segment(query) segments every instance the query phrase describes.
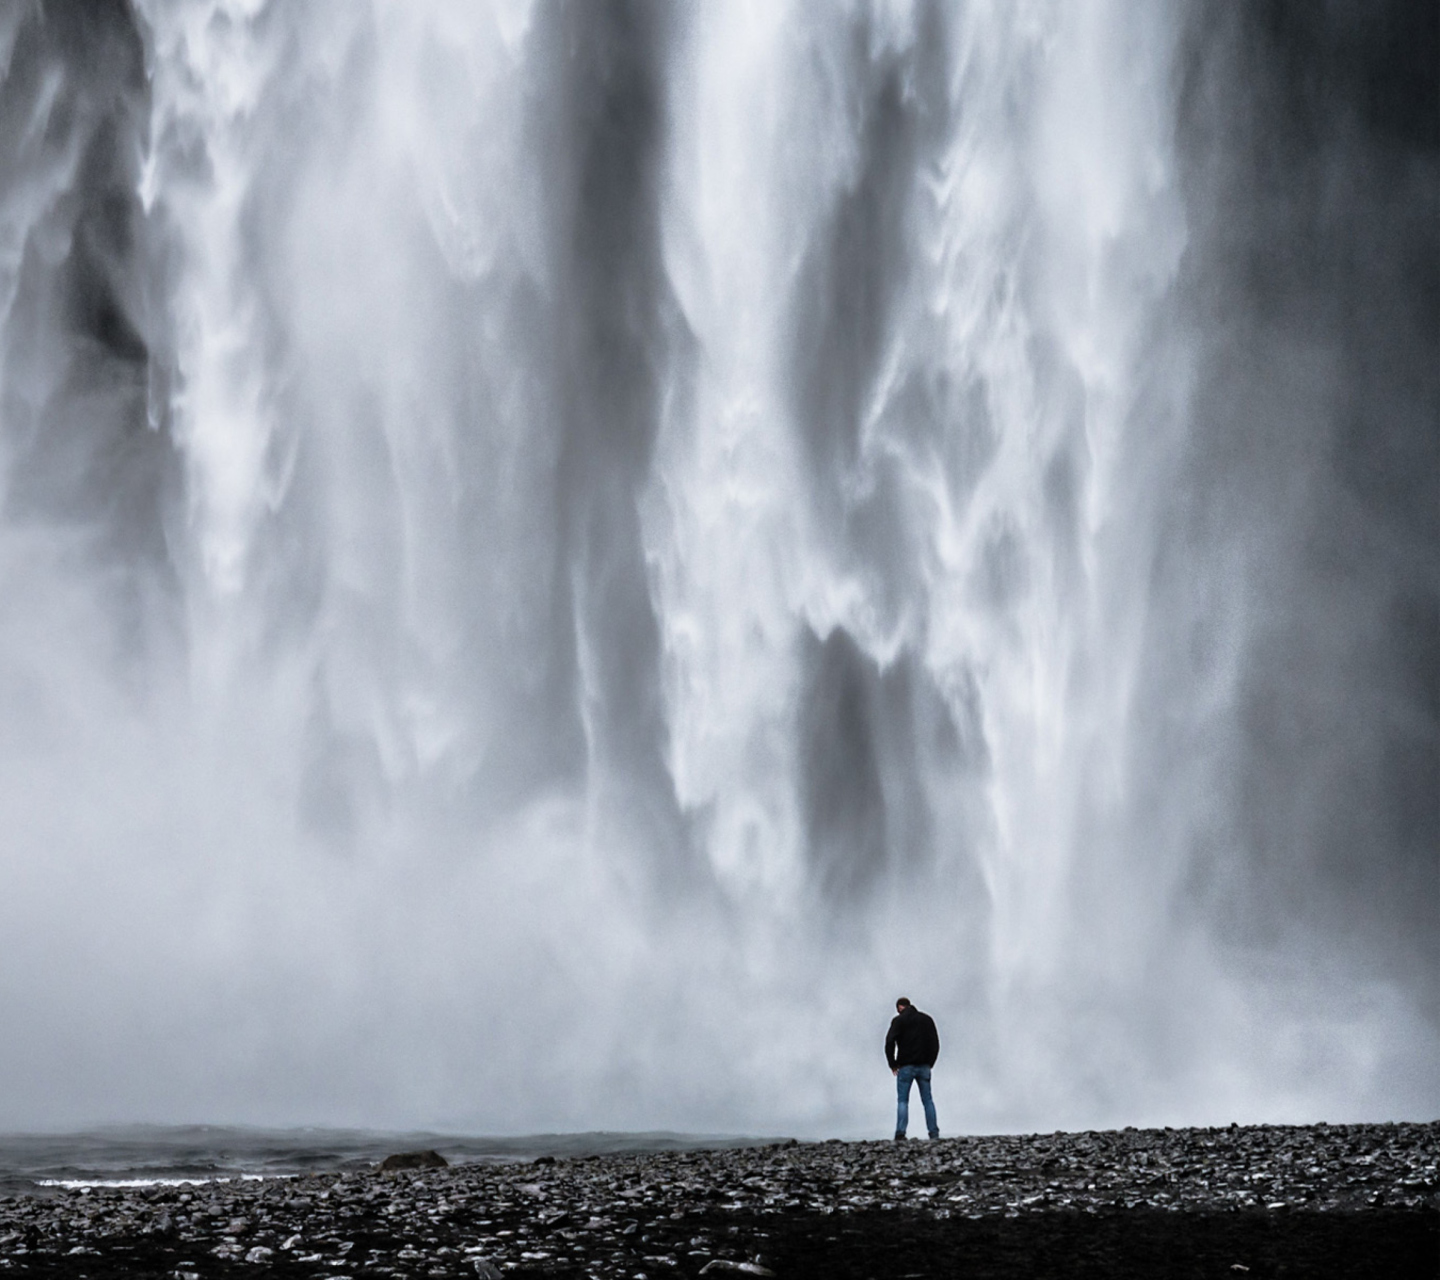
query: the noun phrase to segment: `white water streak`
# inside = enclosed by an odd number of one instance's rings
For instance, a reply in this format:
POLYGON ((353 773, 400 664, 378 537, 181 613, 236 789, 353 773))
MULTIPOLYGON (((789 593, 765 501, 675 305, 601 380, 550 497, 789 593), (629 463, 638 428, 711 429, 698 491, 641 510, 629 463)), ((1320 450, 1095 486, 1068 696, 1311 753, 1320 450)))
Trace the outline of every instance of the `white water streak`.
MULTIPOLYGON (((1412 1013, 1384 989, 1351 985, 1338 1013, 1303 960, 1270 953, 1243 977, 1197 915, 1178 912, 1197 847, 1224 838, 1250 579, 1239 552, 1197 550, 1187 595, 1215 653, 1206 680, 1156 696, 1174 620, 1153 615, 1166 502, 1188 449, 1194 352, 1173 303, 1189 233, 1173 133, 1179 16, 1112 0, 955 5, 712 3, 669 16, 649 53, 606 15, 526 4, 138 0, 149 111, 136 191, 149 304, 150 415, 182 462, 176 509, 159 512, 173 585, 138 604, 142 638, 119 659, 92 641, 111 607, 60 526, 3 526, 4 581, 37 583, 34 614, 0 617, 0 654, 37 675, 36 714, 13 731, 30 782, 5 787, 17 974, 43 969, 25 918, 51 919, 94 988, 51 974, 3 994, 39 1046, 17 1057, 16 1116, 469 1122, 484 1127, 885 1128, 888 1097, 876 1043, 898 988, 936 1013, 946 1040, 944 1126, 1303 1117, 1376 1094, 1388 1058, 1335 1049, 1335 1027, 1389 1046, 1417 1036, 1412 1013), (98 1045, 117 1072, 46 1078, 76 1044, 98 1045), (849 802, 883 834, 878 853, 857 835, 821 831, 849 802), (653 634, 656 669, 624 683, 653 634), (830 394, 863 364, 849 409, 830 394), (831 759, 858 771, 826 795, 831 759), (1328 1044, 1324 1070, 1286 1077, 1328 1044), (86 804, 70 812, 61 795, 82 778, 86 804), (634 617, 638 574, 654 620, 634 617)), ((37 156, 0 203, 0 281, 8 346, 21 269, 80 170, 75 148, 37 156)), ((46 358, 6 357, 5 403, 60 401, 46 358)))

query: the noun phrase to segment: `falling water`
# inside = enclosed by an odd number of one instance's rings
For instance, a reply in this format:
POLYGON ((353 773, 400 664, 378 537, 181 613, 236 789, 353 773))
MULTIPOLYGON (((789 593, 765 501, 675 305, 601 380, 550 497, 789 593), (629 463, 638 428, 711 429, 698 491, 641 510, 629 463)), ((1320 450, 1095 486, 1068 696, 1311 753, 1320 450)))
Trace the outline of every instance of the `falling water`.
POLYGON ((946 1128, 1427 1115, 1440 1099, 1435 977, 1440 726, 1435 433, 1436 144, 1419 112, 1367 93, 1412 33, 1366 34, 1342 17, 1272 23, 1202 4, 623 4, 134 0, 134 4, 13 3, 0 16, 0 615, 0 1122, 11 1126, 131 1119, 883 1133, 889 1092, 878 1044, 896 993, 935 1013, 945 1041, 936 1087, 946 1128), (1331 66, 1334 98, 1305 97, 1312 65, 1331 66))

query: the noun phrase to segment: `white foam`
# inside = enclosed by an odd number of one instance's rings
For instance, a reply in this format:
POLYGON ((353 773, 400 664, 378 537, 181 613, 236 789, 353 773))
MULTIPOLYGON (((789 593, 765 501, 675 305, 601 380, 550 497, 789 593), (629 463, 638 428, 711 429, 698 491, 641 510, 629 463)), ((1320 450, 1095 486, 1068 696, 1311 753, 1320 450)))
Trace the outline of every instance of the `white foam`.
POLYGON ((161 1186, 205 1185, 213 1183, 265 1181, 297 1176, 293 1174, 265 1174, 246 1173, 208 1176, 189 1176, 142 1178, 104 1178, 84 1179, 62 1178, 43 1178, 35 1180, 36 1185, 44 1187, 56 1187, 71 1190, 85 1190, 115 1188, 139 1188, 161 1186))

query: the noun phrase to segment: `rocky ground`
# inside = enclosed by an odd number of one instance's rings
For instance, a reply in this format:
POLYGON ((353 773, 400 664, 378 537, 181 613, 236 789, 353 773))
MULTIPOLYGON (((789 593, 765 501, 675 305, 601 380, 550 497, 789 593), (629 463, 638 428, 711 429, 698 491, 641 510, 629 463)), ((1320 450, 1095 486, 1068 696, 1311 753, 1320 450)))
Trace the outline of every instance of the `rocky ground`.
POLYGON ((1440 1276, 1440 1123, 1293 1128, 1267 1127, 960 1138, 936 1141, 791 1144, 756 1148, 305 1176, 260 1181, 20 1195, 0 1202, 0 1277, 285 1276, 359 1280, 369 1276, 502 1277, 842 1277, 1223 1276, 1440 1276))

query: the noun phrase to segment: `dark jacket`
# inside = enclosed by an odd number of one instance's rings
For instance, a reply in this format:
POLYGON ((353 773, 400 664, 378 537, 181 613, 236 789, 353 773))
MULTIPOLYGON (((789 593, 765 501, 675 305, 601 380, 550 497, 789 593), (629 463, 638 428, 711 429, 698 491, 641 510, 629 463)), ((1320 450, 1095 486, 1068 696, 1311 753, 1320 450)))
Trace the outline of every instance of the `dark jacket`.
POLYGON ((926 1014, 910 1005, 892 1020, 885 1044, 886 1058, 892 1070, 905 1066, 933 1066, 939 1054, 939 1037, 934 1021, 926 1014))

